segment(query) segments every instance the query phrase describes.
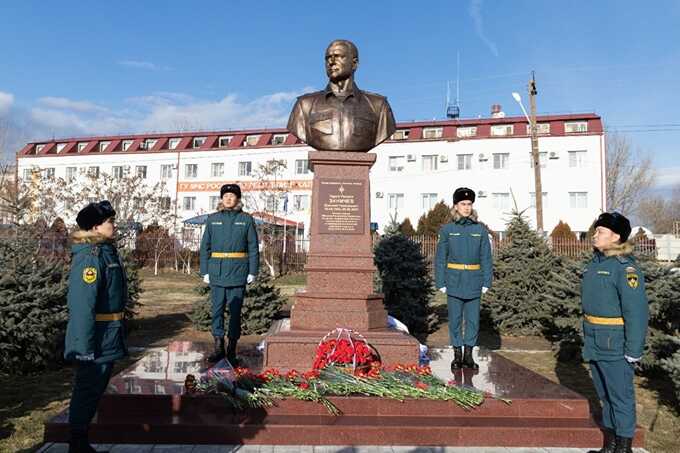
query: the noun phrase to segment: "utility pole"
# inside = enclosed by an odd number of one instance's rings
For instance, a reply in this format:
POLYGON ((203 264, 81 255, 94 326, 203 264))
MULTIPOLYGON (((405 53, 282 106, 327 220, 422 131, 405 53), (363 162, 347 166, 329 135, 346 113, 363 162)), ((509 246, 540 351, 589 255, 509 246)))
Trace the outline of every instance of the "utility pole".
POLYGON ((540 160, 536 119, 536 98, 537 92, 534 72, 532 70, 532 77, 528 84, 528 90, 530 101, 530 121, 531 143, 532 156, 535 182, 535 200, 536 212, 537 232, 543 236, 543 215, 542 188, 540 168, 540 160))

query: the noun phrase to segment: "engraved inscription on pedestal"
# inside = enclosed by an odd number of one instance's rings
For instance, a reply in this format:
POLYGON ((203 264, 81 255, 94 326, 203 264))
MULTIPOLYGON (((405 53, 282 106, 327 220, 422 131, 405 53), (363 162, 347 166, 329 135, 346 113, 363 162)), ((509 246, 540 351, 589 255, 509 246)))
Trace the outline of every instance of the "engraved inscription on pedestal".
POLYGON ((316 215, 319 221, 319 234, 365 234, 365 181, 360 179, 340 179, 320 178, 318 196, 316 204, 316 215))

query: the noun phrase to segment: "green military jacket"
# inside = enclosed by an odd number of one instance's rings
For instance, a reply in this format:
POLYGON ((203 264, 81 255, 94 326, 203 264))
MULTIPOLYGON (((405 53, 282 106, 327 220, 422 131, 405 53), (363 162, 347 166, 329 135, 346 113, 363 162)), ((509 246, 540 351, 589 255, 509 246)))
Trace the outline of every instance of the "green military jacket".
POLYGON ((248 274, 258 276, 259 260, 258 239, 254 220, 251 215, 243 212, 240 203, 234 210, 223 209, 208 216, 206 222, 200 250, 200 271, 201 275, 209 274, 210 284, 224 287, 245 286, 248 274), (214 254, 243 253, 243 257, 219 257, 214 254))
POLYGON ((478 223, 475 211, 470 217, 459 217, 453 222, 444 225, 440 228, 435 260, 435 283, 437 288, 447 287, 447 295, 467 299, 478 298, 481 294, 481 287, 491 288, 493 275, 491 247, 486 227, 478 223), (458 269, 450 268, 449 263, 456 265, 478 265, 480 269, 458 269))
POLYGON ((581 297, 584 316, 583 325, 584 341, 583 358, 588 361, 611 361, 623 359, 624 355, 634 358, 640 358, 643 354, 649 314, 648 301, 645 292, 644 276, 631 255, 632 247, 627 243, 604 254, 597 251, 584 271, 581 287, 581 297))
POLYGON ((96 320, 97 315, 107 314, 111 317, 116 317, 124 311, 128 296, 127 277, 121 260, 113 243, 89 232, 79 231, 73 234, 72 252, 73 256, 69 278, 67 299, 69 314, 66 336, 64 357, 68 360, 74 360, 78 356, 90 357, 97 363, 111 362, 127 355, 123 320, 96 320))

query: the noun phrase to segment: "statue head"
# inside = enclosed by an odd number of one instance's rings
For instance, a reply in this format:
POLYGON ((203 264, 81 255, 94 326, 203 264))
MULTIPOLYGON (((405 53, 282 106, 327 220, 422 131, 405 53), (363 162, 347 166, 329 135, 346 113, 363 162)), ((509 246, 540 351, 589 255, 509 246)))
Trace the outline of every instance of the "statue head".
POLYGON ((325 66, 327 75, 332 82, 338 82, 347 79, 353 75, 358 66, 359 59, 357 47, 351 41, 345 40, 334 40, 328 46, 325 53, 325 66))

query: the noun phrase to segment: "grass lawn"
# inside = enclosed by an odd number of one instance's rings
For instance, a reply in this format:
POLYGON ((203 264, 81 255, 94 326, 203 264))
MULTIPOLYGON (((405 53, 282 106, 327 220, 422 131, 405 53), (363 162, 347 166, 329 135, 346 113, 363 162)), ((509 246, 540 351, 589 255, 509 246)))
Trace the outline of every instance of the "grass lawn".
MULTIPOLYGON (((71 367, 28 376, 0 376, 0 452, 32 452, 42 444, 43 422, 67 407, 70 395, 72 374, 71 367)), ((128 344, 133 347, 161 346, 175 338, 197 341, 211 341, 210 333, 196 331, 187 316, 193 303, 200 298, 192 289, 201 282, 196 276, 167 272, 154 277, 151 272, 142 271, 144 293, 141 300, 143 304, 132 326, 128 344)), ((503 338, 484 331, 480 337, 481 343, 494 349, 500 348, 504 356, 584 395, 594 401, 594 392, 587 369, 579 364, 558 362, 550 350, 550 345, 540 338, 503 338), (537 352, 526 352, 530 349, 537 352)), ((658 383, 636 378, 638 405, 638 423, 648 429, 646 448, 653 452, 680 452, 680 416, 659 402, 669 389, 656 389, 658 383)), ((448 345, 445 296, 437 292, 435 302, 443 322, 427 341, 431 347, 448 345)), ((305 283, 305 275, 299 274, 278 279, 276 283, 286 295, 290 296, 305 283)), ((125 368, 138 358, 134 355, 116 365, 116 372, 125 368)), ((243 342, 258 342, 260 336, 243 337, 243 342)))

